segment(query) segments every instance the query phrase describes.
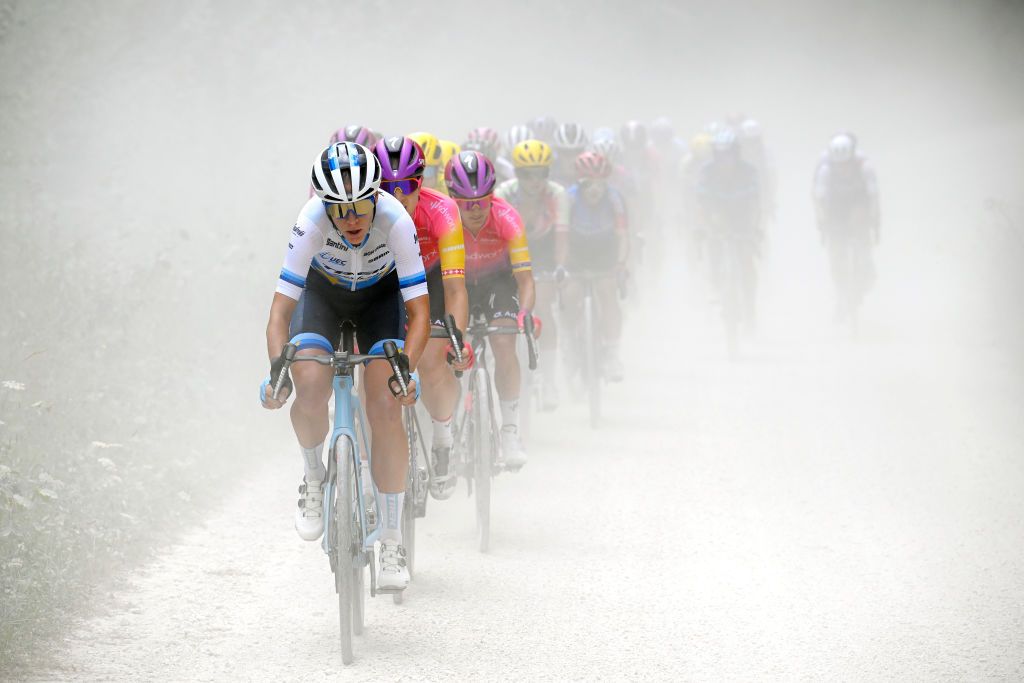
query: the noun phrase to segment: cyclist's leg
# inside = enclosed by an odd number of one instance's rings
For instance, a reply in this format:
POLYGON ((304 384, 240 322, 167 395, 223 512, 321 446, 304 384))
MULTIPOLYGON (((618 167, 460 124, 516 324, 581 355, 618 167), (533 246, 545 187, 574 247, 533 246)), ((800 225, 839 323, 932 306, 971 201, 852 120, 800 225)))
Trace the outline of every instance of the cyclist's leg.
MULTIPOLYGON (((290 414, 304 466, 304 476, 295 522, 297 532, 304 540, 316 540, 322 533, 322 482, 326 475, 323 459, 324 441, 329 429, 328 406, 332 391, 332 370, 328 367, 313 363, 296 363, 290 368, 296 391, 290 414)), ((290 332, 293 342, 299 345, 299 355, 329 354, 333 349, 330 339, 337 337, 340 321, 333 305, 329 283, 311 271, 306 288, 300 298, 290 323, 290 332)))
MULTIPOLYGON (((433 422, 432 439, 432 450, 450 449, 452 443, 451 418, 458 396, 458 384, 448 364, 446 351, 450 341, 444 339, 429 339, 419 363, 419 369, 423 402, 433 422)), ((442 320, 445 315, 444 285, 439 267, 433 269, 427 274, 431 320, 434 325, 439 327, 443 326, 442 320)), ((447 453, 445 453, 445 464, 447 463, 447 453)))
POLYGON ((613 381, 619 381, 622 377, 622 369, 620 357, 620 342, 622 321, 620 303, 616 276, 613 271, 606 276, 596 279, 593 286, 597 315, 597 328, 601 338, 597 348, 603 348, 604 354, 604 363, 607 377, 613 381))
MULTIPOLYGON (((521 384, 520 366, 516 350, 516 335, 490 335, 489 342, 495 364, 494 378, 502 417, 501 437, 503 455, 507 464, 519 467, 526 461, 519 438, 519 403, 521 384)), ((490 317, 493 325, 501 327, 515 327, 519 308, 517 287, 511 273, 503 273, 491 281, 491 294, 488 300, 490 317)))

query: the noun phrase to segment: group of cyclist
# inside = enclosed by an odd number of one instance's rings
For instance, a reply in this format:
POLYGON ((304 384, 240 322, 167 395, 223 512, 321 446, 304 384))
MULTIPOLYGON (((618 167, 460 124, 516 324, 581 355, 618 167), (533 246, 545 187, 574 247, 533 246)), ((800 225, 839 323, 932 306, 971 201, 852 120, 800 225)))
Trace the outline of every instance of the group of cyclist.
MULTIPOLYGON (((677 140, 668 119, 587 130, 579 124, 542 117, 500 133, 492 128, 473 128, 461 144, 424 132, 389 136, 357 124, 336 130, 312 164, 310 195, 292 229, 266 328, 270 372, 259 389, 262 405, 280 409, 294 391, 291 418, 305 469, 294 525, 301 538, 313 541, 323 534, 324 445, 332 386, 331 367, 301 362, 283 373, 282 348, 291 341, 302 355, 329 354, 336 349, 342 322, 354 324, 357 345, 363 353, 378 353, 387 339, 397 341, 402 366, 411 372, 407 394, 394 395, 389 385, 394 369, 387 361, 368 361, 361 379, 372 440, 372 478, 376 488, 380 544, 377 586, 401 591, 408 582, 401 528, 409 456, 401 408, 413 404, 420 393, 432 420, 432 496, 449 498, 455 485, 452 420, 460 393, 456 374, 473 366, 473 348, 463 340, 431 338, 430 329, 452 315, 457 329, 466 330, 471 314, 482 315, 492 326, 540 330, 541 409, 554 410, 559 403, 556 352, 562 336, 574 344, 583 273, 598 304, 604 379, 622 380, 618 349, 621 326, 620 294, 628 272, 635 266, 641 231, 682 225, 693 262, 706 252, 714 281, 721 251, 714 236, 724 231, 740 232, 750 305, 744 317, 753 324, 753 269, 767 218, 774 213, 774 177, 757 122, 747 119, 711 124, 686 145, 677 140), (277 399, 267 389, 281 383, 277 399)), ((521 370, 514 335, 495 335, 490 340, 495 366, 494 381, 500 404, 500 451, 503 467, 515 471, 527 461, 520 433, 521 370)), ((836 184, 867 167, 849 134, 834 139, 815 176, 815 196, 831 254, 844 239, 831 198, 836 184)), ((877 210, 870 216, 877 236, 877 210)))

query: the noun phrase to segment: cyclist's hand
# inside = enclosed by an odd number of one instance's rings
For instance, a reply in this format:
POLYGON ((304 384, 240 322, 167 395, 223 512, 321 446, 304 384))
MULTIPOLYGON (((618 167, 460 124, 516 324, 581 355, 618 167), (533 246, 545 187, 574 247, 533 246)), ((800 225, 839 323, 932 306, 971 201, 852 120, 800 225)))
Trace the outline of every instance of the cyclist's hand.
POLYGON ((462 372, 470 370, 475 362, 475 355, 471 346, 463 342, 461 351, 462 363, 458 362, 455 356, 453 347, 450 342, 447 348, 447 360, 454 370, 462 372))
POLYGON ((418 389, 416 379, 412 376, 407 384, 408 391, 406 396, 399 393, 396 398, 403 406, 412 407, 415 405, 418 397, 418 389))
POLYGON ((556 284, 561 284, 567 279, 568 275, 567 269, 564 266, 560 265, 554 269, 553 274, 553 278, 556 284))
POLYGON ((542 322, 540 318, 534 315, 529 310, 520 310, 517 317, 518 328, 520 332, 525 332, 525 323, 527 314, 531 316, 533 327, 533 337, 536 339, 540 337, 542 328, 542 322))
POLYGON ((264 408, 271 409, 279 409, 285 404, 292 391, 293 385, 290 375, 286 372, 284 381, 279 391, 277 399, 272 398, 273 388, 281 372, 283 371, 284 361, 283 357, 279 356, 272 361, 270 373, 262 382, 260 388, 260 401, 264 408))

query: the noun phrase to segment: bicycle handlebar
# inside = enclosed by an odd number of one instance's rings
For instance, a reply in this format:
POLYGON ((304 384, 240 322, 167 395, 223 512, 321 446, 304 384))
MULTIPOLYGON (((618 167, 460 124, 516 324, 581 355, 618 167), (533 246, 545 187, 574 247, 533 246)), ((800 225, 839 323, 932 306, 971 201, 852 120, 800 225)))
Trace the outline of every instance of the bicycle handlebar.
MULTIPOLYGON (((271 397, 276 400, 290 368, 293 363, 302 361, 313 362, 337 368, 346 368, 373 360, 390 360, 386 354, 357 354, 344 351, 336 351, 329 355, 320 354, 316 355, 302 356, 297 355, 298 348, 295 344, 287 343, 282 350, 282 355, 284 362, 277 380, 274 385, 271 397)), ((389 344, 397 350, 393 342, 385 342, 385 348, 389 344)))

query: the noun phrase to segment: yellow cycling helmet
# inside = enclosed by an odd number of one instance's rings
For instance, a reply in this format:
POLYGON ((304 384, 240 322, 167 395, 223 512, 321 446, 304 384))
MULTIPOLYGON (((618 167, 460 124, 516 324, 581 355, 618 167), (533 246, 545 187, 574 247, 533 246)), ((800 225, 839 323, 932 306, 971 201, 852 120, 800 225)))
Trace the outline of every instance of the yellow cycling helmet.
POLYGON ((441 159, 441 151, 437 137, 430 133, 426 132, 414 132, 407 136, 420 145, 427 166, 436 166, 440 165, 441 159))
POLYGON ((454 156, 459 154, 461 150, 460 146, 455 142, 448 140, 438 140, 438 146, 440 151, 439 156, 439 162, 441 167, 445 167, 450 159, 454 156))
POLYGON ((521 142, 514 147, 512 153, 512 158, 515 168, 544 167, 550 167, 552 160, 552 152, 551 148, 547 143, 534 139, 521 142))

